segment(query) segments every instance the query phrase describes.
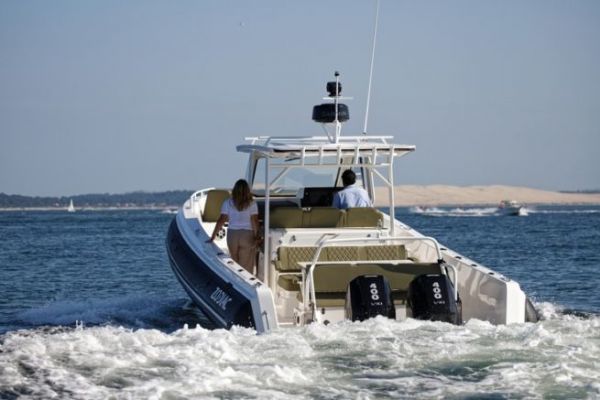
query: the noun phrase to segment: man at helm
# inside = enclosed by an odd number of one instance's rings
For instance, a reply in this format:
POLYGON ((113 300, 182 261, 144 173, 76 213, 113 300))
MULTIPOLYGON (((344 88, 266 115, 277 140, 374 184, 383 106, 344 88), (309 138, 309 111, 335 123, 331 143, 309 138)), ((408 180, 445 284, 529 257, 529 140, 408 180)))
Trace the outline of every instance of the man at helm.
POLYGON ((341 209, 345 209, 357 207, 372 207, 372 203, 366 190, 356 185, 356 174, 350 169, 343 171, 342 178, 344 189, 335 194, 333 200, 333 207, 341 209))

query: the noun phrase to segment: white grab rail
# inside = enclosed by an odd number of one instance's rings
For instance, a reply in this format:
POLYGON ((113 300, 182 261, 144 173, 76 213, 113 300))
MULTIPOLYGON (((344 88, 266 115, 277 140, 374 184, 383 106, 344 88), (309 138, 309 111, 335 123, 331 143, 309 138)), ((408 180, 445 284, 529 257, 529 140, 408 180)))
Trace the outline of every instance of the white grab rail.
MULTIPOLYGON (((308 266, 308 271, 303 270, 305 275, 307 275, 303 292, 303 303, 308 299, 312 300, 313 317, 319 322, 319 317, 317 312, 316 291, 314 281, 314 271, 317 265, 319 257, 323 248, 341 243, 364 242, 380 242, 403 241, 427 241, 432 242, 437 254, 438 262, 443 261, 439 244, 435 238, 431 237, 395 236, 397 237, 359 238, 323 239, 319 242, 317 250, 312 260, 308 266)), ((445 264, 450 266, 453 272, 454 278, 454 294, 456 300, 458 296, 456 286, 457 273, 455 268, 449 264, 445 264)), ((370 263, 367 259, 361 263, 370 263)), ((302 306, 306 310, 306 303, 302 306)), ((320 264, 327 265, 326 262, 320 264)), ((359 262, 362 260, 355 260, 359 262)))

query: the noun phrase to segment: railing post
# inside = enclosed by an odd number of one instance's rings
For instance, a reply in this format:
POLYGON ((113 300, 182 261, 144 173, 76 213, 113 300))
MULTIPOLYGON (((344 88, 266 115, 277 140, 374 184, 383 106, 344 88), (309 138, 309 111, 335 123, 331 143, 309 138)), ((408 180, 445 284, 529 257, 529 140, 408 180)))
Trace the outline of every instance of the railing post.
POLYGON ((265 169, 265 195, 264 224, 263 247, 263 271, 264 275, 263 278, 268 287, 271 288, 269 267, 271 255, 270 254, 270 239, 269 235, 270 229, 269 230, 270 222, 270 180, 269 176, 270 164, 270 158, 266 156, 265 169))

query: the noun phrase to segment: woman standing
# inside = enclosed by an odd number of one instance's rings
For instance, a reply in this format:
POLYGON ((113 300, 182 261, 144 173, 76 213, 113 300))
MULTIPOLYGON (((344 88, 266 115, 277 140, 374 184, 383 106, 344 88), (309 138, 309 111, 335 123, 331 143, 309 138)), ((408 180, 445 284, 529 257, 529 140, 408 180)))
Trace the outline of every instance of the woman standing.
POLYGON ((230 254, 233 260, 239 264, 250 273, 254 274, 254 269, 256 250, 256 243, 259 237, 258 207, 252 196, 248 183, 243 179, 239 179, 235 184, 232 190, 232 197, 225 201, 221 208, 221 214, 209 241, 212 242, 225 223, 229 221, 227 236, 227 243, 230 254))

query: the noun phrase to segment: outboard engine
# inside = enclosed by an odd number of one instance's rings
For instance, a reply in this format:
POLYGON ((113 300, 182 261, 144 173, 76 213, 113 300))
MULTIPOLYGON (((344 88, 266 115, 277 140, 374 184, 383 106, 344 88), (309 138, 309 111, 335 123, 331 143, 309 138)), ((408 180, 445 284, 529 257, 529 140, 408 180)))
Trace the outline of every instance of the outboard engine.
POLYGON ((355 321, 362 321, 380 315, 395 319, 396 315, 395 308, 392 297, 392 293, 390 285, 386 277, 379 275, 364 275, 354 278, 348 285, 346 295, 345 308, 346 318, 355 321))
POLYGON ((407 308, 407 316, 411 316, 416 319, 449 322, 457 325, 462 324, 462 315, 460 303, 456 301, 454 297, 453 286, 450 280, 446 275, 436 274, 419 275, 411 281, 408 291, 407 308))

